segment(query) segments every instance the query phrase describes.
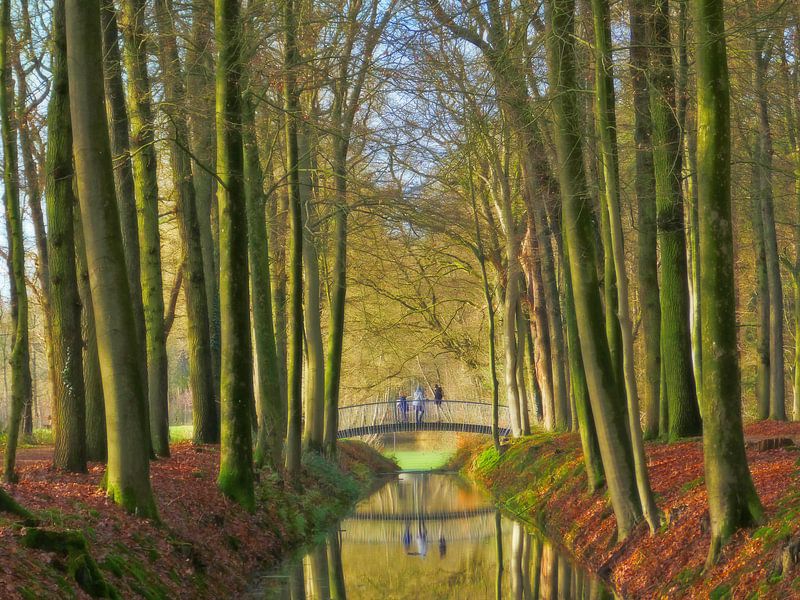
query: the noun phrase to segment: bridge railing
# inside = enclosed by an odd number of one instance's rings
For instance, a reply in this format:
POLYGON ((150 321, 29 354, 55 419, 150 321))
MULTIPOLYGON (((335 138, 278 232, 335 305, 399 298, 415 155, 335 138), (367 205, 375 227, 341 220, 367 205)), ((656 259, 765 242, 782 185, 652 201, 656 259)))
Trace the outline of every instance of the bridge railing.
MULTIPOLYGON (((409 398, 405 412, 397 401, 383 401, 339 407, 339 437, 344 437, 408 431, 428 431, 433 430, 484 433, 491 430, 492 420, 492 407, 490 403, 476 401, 444 400, 438 405, 432 400, 423 401, 421 414, 419 414, 409 398)), ((498 423, 501 434, 505 434, 510 427, 510 422, 507 405, 500 405, 498 423)))

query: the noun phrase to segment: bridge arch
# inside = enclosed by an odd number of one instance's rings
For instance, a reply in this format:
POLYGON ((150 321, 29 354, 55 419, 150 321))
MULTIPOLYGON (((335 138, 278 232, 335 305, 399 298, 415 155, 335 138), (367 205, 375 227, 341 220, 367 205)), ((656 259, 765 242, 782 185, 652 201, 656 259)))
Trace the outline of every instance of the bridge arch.
MULTIPOLYGON (((339 439, 405 432, 440 431, 492 435, 492 403, 477 401, 445 400, 439 406, 432 400, 424 400, 422 415, 418 418, 409 400, 407 412, 403 413, 395 401, 386 401, 365 403, 339 407, 339 423, 337 435, 339 439)), ((499 405, 499 432, 502 437, 510 433, 510 420, 507 406, 499 405)))

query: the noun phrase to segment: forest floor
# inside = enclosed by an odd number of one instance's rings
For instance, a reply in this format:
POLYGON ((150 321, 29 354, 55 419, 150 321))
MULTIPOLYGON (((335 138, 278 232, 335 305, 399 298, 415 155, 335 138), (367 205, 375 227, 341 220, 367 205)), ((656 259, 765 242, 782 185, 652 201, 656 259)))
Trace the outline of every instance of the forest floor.
POLYGON ((221 495, 215 483, 219 465, 219 447, 182 442, 172 446, 172 457, 151 462, 151 478, 160 518, 160 523, 126 514, 107 499, 100 485, 104 467, 92 462, 88 474, 69 474, 52 471, 49 448, 20 449, 19 462, 20 483, 3 487, 37 518, 35 525, 0 512, 0 598, 89 598, 88 590, 107 597, 144 597, 150 599, 234 597, 246 587, 254 572, 274 565, 284 554, 326 528, 371 487, 380 475, 396 470, 396 465, 364 444, 350 441, 341 443, 338 465, 316 456, 304 460, 302 477, 295 488, 287 490, 277 474, 262 470, 257 485, 257 509, 251 514, 221 495), (60 542, 52 551, 30 548, 31 542, 42 538, 41 533, 57 532, 60 542))
POLYGON ((654 493, 665 518, 661 529, 651 536, 644 522, 622 543, 617 543, 615 519, 604 489, 589 495, 578 434, 539 434, 511 441, 501 456, 485 440, 460 449, 455 459, 464 461, 464 473, 491 492, 504 507, 564 546, 577 560, 610 584, 622 598, 800 598, 800 445, 800 423, 764 422, 746 426, 748 462, 767 517, 761 525, 735 533, 713 568, 704 570, 710 540, 701 440, 697 438, 671 444, 652 442, 647 444, 648 467, 654 493))

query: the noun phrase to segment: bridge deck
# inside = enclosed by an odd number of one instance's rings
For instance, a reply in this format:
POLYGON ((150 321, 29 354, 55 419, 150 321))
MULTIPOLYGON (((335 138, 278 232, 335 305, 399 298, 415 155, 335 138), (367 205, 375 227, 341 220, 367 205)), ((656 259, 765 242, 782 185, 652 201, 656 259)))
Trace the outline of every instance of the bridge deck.
MULTIPOLYGON (((492 435, 492 404, 483 402, 448 400, 438 406, 427 399, 423 405, 422 422, 416 423, 417 413, 410 401, 405 413, 401 412, 398 402, 378 402, 345 406, 339 409, 339 424, 337 436, 339 439, 395 433, 432 431, 470 433, 492 435)), ((500 405, 498 409, 500 436, 508 435, 510 428, 508 410, 506 406, 500 405)))
MULTIPOLYGON (((437 422, 406 423, 391 423, 353 427, 340 430, 337 435, 339 439, 389 433, 430 431, 457 432, 491 435, 492 429, 490 425, 484 425, 465 423, 437 422)), ((499 432, 502 437, 508 435, 508 428, 500 428, 499 432)))

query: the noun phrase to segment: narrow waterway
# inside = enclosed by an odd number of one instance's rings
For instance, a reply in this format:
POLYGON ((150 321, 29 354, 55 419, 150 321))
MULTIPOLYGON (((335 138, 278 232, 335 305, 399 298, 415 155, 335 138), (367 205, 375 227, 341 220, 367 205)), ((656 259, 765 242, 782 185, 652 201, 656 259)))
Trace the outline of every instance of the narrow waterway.
POLYGON ((301 600, 456 599, 474 599, 603 598, 610 597, 598 580, 577 567, 545 539, 528 533, 520 523, 498 512, 487 497, 457 474, 418 472, 403 472, 357 505, 353 512, 315 546, 283 565, 280 569, 258 577, 253 586, 252 598, 301 600))

